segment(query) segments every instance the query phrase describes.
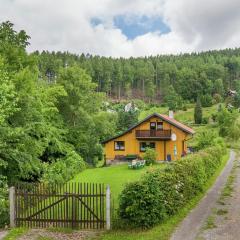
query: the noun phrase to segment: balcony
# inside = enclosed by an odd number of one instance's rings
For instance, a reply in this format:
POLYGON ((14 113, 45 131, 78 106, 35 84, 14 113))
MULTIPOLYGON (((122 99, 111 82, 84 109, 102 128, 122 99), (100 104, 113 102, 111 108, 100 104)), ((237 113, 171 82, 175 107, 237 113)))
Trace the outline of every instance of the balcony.
POLYGON ((171 130, 136 130, 136 138, 139 139, 149 139, 162 140, 166 139, 164 140, 170 140, 171 138, 171 130))

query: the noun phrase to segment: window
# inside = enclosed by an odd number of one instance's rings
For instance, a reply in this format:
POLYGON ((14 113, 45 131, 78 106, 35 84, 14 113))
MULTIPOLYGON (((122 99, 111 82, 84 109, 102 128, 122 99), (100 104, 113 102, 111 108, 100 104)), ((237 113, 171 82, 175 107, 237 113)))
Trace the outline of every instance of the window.
POLYGON ((163 122, 157 122, 157 130, 163 130, 163 122))
POLYGON ((114 144, 114 150, 120 151, 124 151, 125 149, 125 142, 123 141, 115 141, 114 144))
POLYGON ((155 130, 156 128, 156 122, 150 122, 150 128, 151 130, 155 130))
POLYGON ((140 152, 145 152, 146 150, 146 148, 155 148, 155 142, 140 142, 140 152))

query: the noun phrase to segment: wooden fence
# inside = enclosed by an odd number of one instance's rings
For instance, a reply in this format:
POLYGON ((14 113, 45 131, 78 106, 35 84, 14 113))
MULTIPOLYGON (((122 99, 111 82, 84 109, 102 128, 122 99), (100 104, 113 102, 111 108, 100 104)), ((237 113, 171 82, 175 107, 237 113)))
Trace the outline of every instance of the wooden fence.
POLYGON ((69 227, 79 229, 101 229, 105 228, 110 229, 110 189, 108 185, 106 189, 105 184, 85 183, 78 183, 56 184, 48 185, 40 183, 41 184, 21 184, 10 188, 10 222, 11 226, 36 228, 57 227, 69 227))

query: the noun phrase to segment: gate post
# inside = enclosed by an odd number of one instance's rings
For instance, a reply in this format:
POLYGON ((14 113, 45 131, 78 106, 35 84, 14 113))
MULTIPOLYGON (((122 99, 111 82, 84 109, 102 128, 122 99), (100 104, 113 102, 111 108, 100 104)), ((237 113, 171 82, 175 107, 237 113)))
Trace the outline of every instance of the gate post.
POLYGON ((14 188, 13 186, 9 188, 9 197, 10 213, 10 227, 13 228, 15 227, 15 186, 14 188))
POLYGON ((106 190, 106 229, 109 230, 110 230, 111 225, 110 220, 110 187, 111 186, 107 185, 106 190))

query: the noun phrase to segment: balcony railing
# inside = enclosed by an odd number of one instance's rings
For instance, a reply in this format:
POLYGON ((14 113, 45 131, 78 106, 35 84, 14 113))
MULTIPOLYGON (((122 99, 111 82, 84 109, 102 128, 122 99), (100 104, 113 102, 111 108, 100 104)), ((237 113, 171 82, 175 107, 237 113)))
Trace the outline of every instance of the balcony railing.
POLYGON ((171 130, 136 130, 136 138, 151 139, 171 139, 171 130))

